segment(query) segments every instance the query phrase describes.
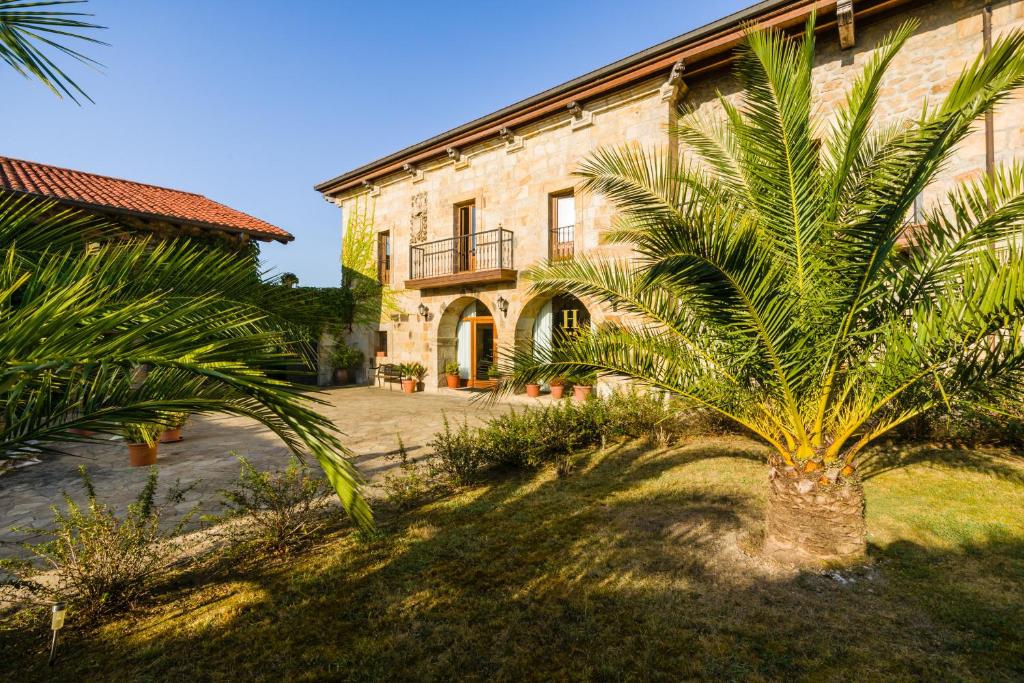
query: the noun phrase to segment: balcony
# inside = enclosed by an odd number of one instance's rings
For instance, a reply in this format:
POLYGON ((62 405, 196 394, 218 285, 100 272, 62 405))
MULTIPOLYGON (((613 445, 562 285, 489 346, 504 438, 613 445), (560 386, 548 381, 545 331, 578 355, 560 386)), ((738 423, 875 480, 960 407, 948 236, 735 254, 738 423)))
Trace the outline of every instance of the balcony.
POLYGON ((443 239, 410 246, 410 272, 404 286, 409 289, 421 289, 501 282, 515 282, 517 275, 514 265, 513 232, 500 228, 467 235, 443 239))

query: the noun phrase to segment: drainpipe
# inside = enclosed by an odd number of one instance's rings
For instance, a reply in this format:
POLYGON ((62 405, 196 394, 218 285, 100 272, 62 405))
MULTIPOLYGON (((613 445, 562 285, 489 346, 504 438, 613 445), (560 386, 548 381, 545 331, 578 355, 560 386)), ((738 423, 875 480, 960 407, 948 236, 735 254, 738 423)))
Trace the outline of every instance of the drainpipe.
MULTIPOLYGON (((994 117, 994 112, 990 109, 985 116, 986 173, 990 180, 994 177, 995 171, 994 117)), ((990 2, 984 5, 982 16, 983 20, 983 52, 986 57, 990 54, 992 46, 992 6, 990 2)))

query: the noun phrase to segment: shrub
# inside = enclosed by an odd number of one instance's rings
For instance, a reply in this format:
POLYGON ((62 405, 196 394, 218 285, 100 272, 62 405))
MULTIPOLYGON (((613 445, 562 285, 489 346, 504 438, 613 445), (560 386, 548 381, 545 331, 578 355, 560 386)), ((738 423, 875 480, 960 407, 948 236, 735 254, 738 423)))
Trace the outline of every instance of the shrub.
POLYGON ((448 375, 458 375, 460 369, 459 362, 452 360, 448 361, 444 364, 444 373, 448 375))
POLYGON ((537 468, 553 463, 560 474, 568 473, 577 454, 586 449, 605 445, 608 439, 645 438, 653 442, 666 444, 685 434, 728 431, 732 428, 724 421, 655 392, 634 389, 583 402, 561 402, 550 406, 510 412, 493 418, 483 427, 472 429, 464 424, 455 432, 445 419, 445 429, 430 443, 436 454, 435 467, 438 472, 457 483, 465 483, 475 478, 483 467, 501 465, 524 468, 537 468))
POLYGON ((315 473, 294 455, 284 471, 260 471, 245 457, 233 453, 241 465, 240 475, 233 487, 220 491, 226 511, 223 515, 206 515, 205 520, 215 522, 238 521, 225 527, 228 536, 239 545, 253 545, 259 549, 267 548, 280 551, 286 551, 299 545, 326 525, 332 505, 332 487, 326 478, 315 473))
POLYGON ((332 366, 336 369, 349 369, 361 364, 364 357, 363 353, 358 349, 345 343, 339 342, 334 348, 331 357, 332 366))
POLYGON ((469 483, 477 478, 481 470, 487 463, 486 453, 477 432, 464 423, 457 429, 453 430, 446 415, 443 418, 443 430, 435 435, 429 446, 433 448, 435 458, 430 461, 430 476, 440 476, 456 486, 469 483))
POLYGON ((404 379, 414 379, 419 382, 423 380, 428 372, 426 367, 417 362, 398 365, 398 369, 404 379))
MULTIPOLYGON (((106 614, 130 609, 147 596, 168 576, 179 557, 181 548, 175 538, 194 513, 193 509, 168 530, 161 531, 162 506, 156 504, 157 470, 153 467, 143 488, 136 499, 121 516, 99 501, 87 470, 81 465, 79 475, 89 500, 83 510, 65 491, 65 511, 53 506, 54 522, 50 529, 25 528, 15 530, 34 537, 40 535, 51 539, 42 543, 22 543, 32 560, 0 560, 0 565, 17 578, 13 585, 52 600, 68 601, 78 611, 91 615, 106 614), (40 572, 37 563, 45 565, 45 578, 40 572)), ((179 504, 187 490, 175 485, 167 494, 167 505, 179 504)))
POLYGON ((908 442, 950 442, 974 445, 994 445, 1016 447, 1024 446, 1024 416, 1020 407, 1006 402, 988 410, 973 406, 952 411, 937 409, 920 416, 903 424, 891 433, 894 440, 908 442))
POLYGON ((414 506, 429 497, 430 493, 436 488, 436 483, 430 475, 429 469, 410 460, 402 439, 399 434, 397 457, 399 461, 399 473, 389 473, 385 475, 382 485, 387 501, 399 509, 406 509, 414 506))

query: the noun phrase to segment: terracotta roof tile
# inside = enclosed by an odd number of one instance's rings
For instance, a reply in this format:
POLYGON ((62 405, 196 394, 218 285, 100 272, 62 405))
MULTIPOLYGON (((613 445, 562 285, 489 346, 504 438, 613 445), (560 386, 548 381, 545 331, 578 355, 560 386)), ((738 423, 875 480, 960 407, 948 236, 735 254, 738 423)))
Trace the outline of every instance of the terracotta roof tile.
POLYGON ((0 189, 26 193, 72 203, 119 211, 128 211, 139 215, 248 233, 255 239, 289 241, 294 237, 285 230, 197 194, 111 177, 6 157, 0 156, 0 189))

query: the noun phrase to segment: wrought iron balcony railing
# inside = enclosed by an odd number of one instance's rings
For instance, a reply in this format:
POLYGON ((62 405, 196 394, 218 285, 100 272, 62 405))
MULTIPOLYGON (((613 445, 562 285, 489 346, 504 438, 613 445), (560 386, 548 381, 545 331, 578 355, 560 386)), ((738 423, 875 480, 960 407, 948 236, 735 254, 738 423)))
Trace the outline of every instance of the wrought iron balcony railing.
POLYGON ((417 288, 431 287, 472 282, 515 280, 513 232, 509 230, 500 228, 410 246, 410 262, 409 279, 406 283, 406 287, 417 288))

